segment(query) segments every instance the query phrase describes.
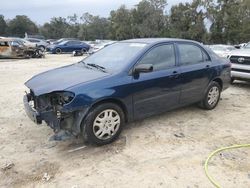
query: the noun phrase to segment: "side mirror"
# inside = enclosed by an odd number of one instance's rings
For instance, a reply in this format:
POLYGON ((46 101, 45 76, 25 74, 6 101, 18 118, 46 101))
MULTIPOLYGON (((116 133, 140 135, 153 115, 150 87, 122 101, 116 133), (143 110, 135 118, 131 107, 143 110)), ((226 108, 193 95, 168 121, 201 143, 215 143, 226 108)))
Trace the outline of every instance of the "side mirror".
POLYGON ((134 73, 146 73, 154 71, 153 70, 153 65, 151 64, 141 64, 137 65, 134 69, 134 73))

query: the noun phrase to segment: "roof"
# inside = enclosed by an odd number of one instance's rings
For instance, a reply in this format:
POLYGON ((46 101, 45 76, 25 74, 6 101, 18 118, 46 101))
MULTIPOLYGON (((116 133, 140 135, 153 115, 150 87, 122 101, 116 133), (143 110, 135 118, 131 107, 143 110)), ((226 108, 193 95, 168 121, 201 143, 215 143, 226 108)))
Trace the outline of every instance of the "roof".
POLYGON ((14 40, 13 39, 7 38, 0 38, 0 42, 7 42, 5 41, 9 42, 14 40))
POLYGON ((132 39, 121 41, 124 42, 129 42, 140 43, 144 43, 151 44, 161 42, 179 41, 188 42, 193 42, 198 43, 198 42, 190 40, 183 39, 173 38, 139 38, 137 39, 132 39))

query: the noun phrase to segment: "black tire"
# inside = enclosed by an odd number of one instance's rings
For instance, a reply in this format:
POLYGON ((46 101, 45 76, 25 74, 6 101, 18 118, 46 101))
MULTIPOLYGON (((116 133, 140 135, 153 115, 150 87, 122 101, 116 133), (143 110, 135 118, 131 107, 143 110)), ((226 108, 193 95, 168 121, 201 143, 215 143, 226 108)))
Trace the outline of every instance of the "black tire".
POLYGON ((221 87, 219 83, 212 81, 207 88, 205 95, 203 99, 200 103, 200 107, 207 110, 211 110, 215 108, 217 105, 220 99, 221 93, 221 87), (210 104, 209 99, 211 99, 209 95, 209 94, 213 88, 214 89, 217 88, 218 92, 218 96, 216 95, 217 100, 215 101, 213 102, 215 103, 210 104))
POLYGON ((62 52, 63 51, 59 48, 56 48, 55 51, 56 54, 61 54, 62 52))
POLYGON ((84 48, 82 48, 81 53, 84 54, 88 51, 84 48))
POLYGON ((39 46, 38 48, 43 51, 47 50, 46 49, 45 46, 39 46))
POLYGON ((108 144, 112 142, 117 139, 120 134, 125 123, 125 118, 123 110, 117 105, 113 103, 104 103, 95 107, 90 111, 82 125, 82 131, 84 139, 84 141, 86 141, 90 143, 90 144, 97 145, 99 146, 108 144), (120 123, 118 128, 114 135, 113 135, 109 138, 105 139, 101 139, 96 136, 94 132, 94 122, 98 116, 104 112, 106 110, 112 110, 118 113, 115 115, 119 115, 120 119, 120 123))
POLYGON ((232 85, 235 80, 235 78, 231 78, 230 84, 231 83, 232 85))

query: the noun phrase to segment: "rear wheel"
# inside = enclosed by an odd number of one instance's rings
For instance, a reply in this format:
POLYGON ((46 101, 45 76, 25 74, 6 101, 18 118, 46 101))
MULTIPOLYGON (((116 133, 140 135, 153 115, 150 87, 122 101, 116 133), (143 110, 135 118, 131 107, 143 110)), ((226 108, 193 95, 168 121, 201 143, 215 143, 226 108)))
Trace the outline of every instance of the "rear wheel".
POLYGON ((205 109, 210 110, 214 109, 217 105, 220 99, 221 91, 221 87, 218 83, 213 81, 213 82, 210 83, 208 87, 204 98, 201 102, 200 106, 205 109))
POLYGON ((121 132, 125 121, 123 110, 117 105, 112 103, 106 103, 95 106, 87 116, 85 121, 84 122, 83 132, 85 140, 91 143, 92 144, 99 145, 103 145, 108 144, 112 142, 117 139, 121 132))
POLYGON ((82 54, 85 54, 87 51, 84 47, 81 51, 82 54))

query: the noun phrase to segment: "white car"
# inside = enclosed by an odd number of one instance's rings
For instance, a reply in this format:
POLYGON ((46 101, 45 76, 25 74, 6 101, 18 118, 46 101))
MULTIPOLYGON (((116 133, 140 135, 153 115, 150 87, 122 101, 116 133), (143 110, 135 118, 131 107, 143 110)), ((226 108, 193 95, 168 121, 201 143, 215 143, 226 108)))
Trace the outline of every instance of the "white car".
POLYGON ((235 80, 250 80, 250 43, 248 43, 243 49, 235 50, 230 52, 229 58, 232 64, 232 68, 231 73, 232 82, 235 80))
POLYGON ((33 49, 37 47, 37 45, 36 44, 31 42, 27 40, 26 39, 13 37, 14 38, 10 38, 20 42, 21 43, 25 46, 29 48, 33 48, 33 49))
POLYGON ((39 48, 43 51, 45 51, 46 47, 49 45, 45 40, 32 38, 24 38, 27 40, 32 43, 36 44, 38 48, 39 48))
POLYGON ((210 45, 212 46, 208 46, 219 56, 225 58, 227 58, 230 53, 232 50, 236 50, 237 49, 233 46, 227 45, 210 45))

